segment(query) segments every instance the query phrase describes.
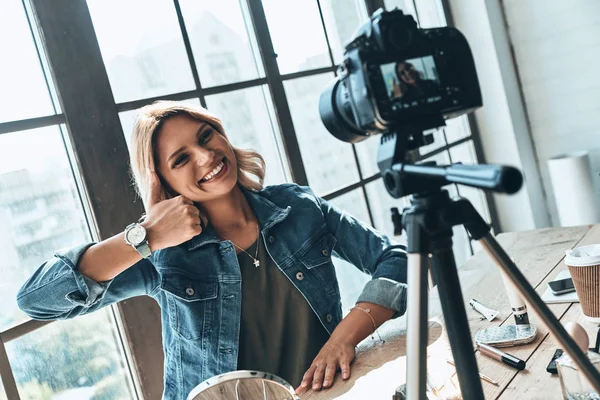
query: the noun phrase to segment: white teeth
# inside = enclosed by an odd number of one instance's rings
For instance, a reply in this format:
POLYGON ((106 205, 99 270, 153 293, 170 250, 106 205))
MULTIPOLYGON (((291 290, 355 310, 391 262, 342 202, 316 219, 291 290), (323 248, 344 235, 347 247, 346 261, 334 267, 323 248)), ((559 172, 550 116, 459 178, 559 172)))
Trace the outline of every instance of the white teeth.
POLYGON ((210 180, 221 171, 224 166, 224 162, 222 160, 218 165, 201 180, 205 182, 210 180))

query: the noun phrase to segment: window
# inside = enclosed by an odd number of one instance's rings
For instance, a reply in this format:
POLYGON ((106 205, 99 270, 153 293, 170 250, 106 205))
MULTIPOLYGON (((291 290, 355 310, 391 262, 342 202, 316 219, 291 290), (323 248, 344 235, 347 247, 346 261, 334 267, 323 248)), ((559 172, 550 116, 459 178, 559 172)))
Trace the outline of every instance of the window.
MULTIPOLYGON (((65 119, 55 101, 54 84, 50 81, 45 59, 32 21, 28 2, 10 0, 3 3, 0 19, 0 50, 11 55, 0 66, 0 151, 0 276, 0 356, 2 374, 11 372, 16 385, 0 386, 0 399, 49 399, 56 395, 68 393, 79 399, 90 398, 94 395, 109 399, 134 398, 134 380, 130 372, 113 311, 109 308, 87 318, 43 324, 33 321, 18 309, 16 302, 17 291, 28 277, 58 249, 77 245, 92 240, 78 184, 79 177, 71 158, 66 126, 55 122, 65 119), (34 128, 10 131, 16 121, 34 128)), ((2 382, 13 381, 3 376, 2 382)))
POLYGON ((195 61, 202 87, 209 87, 222 85, 261 78, 265 76, 254 32, 250 23, 246 8, 237 0, 225 0, 210 2, 206 1, 184 0, 180 2, 195 61))
POLYGON ((319 194, 323 195, 327 193, 356 182, 359 178, 357 165, 353 154, 351 145, 338 140, 329 133, 322 124, 318 110, 318 102, 321 91, 333 78, 333 74, 324 74, 285 81, 284 85, 289 103, 292 117, 310 186, 319 194))
POLYGON ((123 102, 191 90, 195 88, 192 74, 177 19, 176 11, 171 2, 156 0, 133 0, 125 2, 117 0, 88 0, 88 6, 116 102, 123 102))
POLYGON ((314 1, 302 1, 284 2, 277 0, 263 0, 262 2, 267 19, 271 36, 277 57, 277 62, 281 73, 283 74, 306 70, 314 69, 331 65, 331 61, 328 54, 328 48, 320 16, 318 3, 314 1))
POLYGON ((43 70, 38 57, 39 50, 34 42, 30 29, 28 17, 25 12, 21 1, 15 0, 7 0, 2 2, 2 11, 0 15, 0 53, 6 56, 0 66, 0 118, 0 122, 12 121, 55 114, 52 99, 47 87, 46 79, 47 75, 43 70))

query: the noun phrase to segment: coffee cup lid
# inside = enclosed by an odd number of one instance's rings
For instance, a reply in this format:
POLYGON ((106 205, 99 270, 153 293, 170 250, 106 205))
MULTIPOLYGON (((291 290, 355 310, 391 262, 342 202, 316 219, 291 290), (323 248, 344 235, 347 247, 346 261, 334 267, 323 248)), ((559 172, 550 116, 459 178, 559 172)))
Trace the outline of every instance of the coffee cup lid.
POLYGON ((593 245, 583 246, 570 250, 566 250, 565 264, 572 266, 581 266, 600 265, 600 244, 595 244, 593 245))

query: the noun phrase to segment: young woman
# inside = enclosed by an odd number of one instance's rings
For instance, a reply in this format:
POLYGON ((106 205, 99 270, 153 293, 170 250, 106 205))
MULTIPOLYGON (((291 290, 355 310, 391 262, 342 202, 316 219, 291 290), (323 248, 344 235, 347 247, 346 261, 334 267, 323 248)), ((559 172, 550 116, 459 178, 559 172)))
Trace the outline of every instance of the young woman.
POLYGON ((423 73, 417 70, 413 64, 408 62, 403 61, 397 63, 395 67, 397 82, 395 80, 390 96, 393 98, 401 98, 403 102, 409 103, 418 100, 426 99, 429 97, 439 95, 439 86, 436 81, 428 79, 423 79, 423 73))
POLYGON ((356 345, 386 320, 403 314, 406 308, 406 257, 403 247, 316 196, 308 187, 286 184, 262 187, 265 166, 262 157, 255 152, 232 147, 219 120, 201 107, 174 102, 158 102, 140 109, 131 141, 131 167, 138 193, 145 203, 147 214, 143 222, 130 224, 122 233, 98 243, 89 243, 57 254, 40 267, 18 292, 18 305, 33 318, 43 320, 70 318, 88 313, 132 296, 149 295, 158 301, 162 311, 162 331, 165 360, 164 398, 181 400, 204 379, 233 370, 248 369, 269 372, 284 378, 300 392, 330 387, 339 369, 342 379, 348 379, 356 345), (372 276, 351 312, 343 318, 338 284, 331 258, 334 254, 372 276))

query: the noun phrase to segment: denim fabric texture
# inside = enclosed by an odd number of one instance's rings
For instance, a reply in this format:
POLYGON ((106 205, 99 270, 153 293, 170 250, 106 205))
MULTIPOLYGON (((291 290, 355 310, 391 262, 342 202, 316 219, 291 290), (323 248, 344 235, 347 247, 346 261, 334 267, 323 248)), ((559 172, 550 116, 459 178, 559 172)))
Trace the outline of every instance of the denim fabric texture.
MULTIPOLYGON (((18 306, 31 317, 40 320, 66 319, 89 313, 116 302, 139 295, 149 295, 156 299, 161 308, 163 345, 165 357, 164 399, 182 400, 201 382, 216 375, 235 370, 237 366, 241 308, 241 277, 235 249, 231 241, 222 241, 210 224, 201 234, 177 246, 156 251, 147 259, 143 259, 110 281, 96 282, 79 273, 77 267, 79 259, 91 243, 58 252, 32 275, 17 293, 18 306)), ((330 335, 343 317, 340 295, 332 255, 345 260, 372 277, 357 300, 375 303, 395 310, 394 318, 406 311, 406 286, 407 264, 405 251, 400 247, 390 248, 395 242, 317 196, 309 188, 291 184, 268 186, 259 192, 243 191, 260 223, 262 237, 269 254, 279 268, 303 295, 330 335)))

